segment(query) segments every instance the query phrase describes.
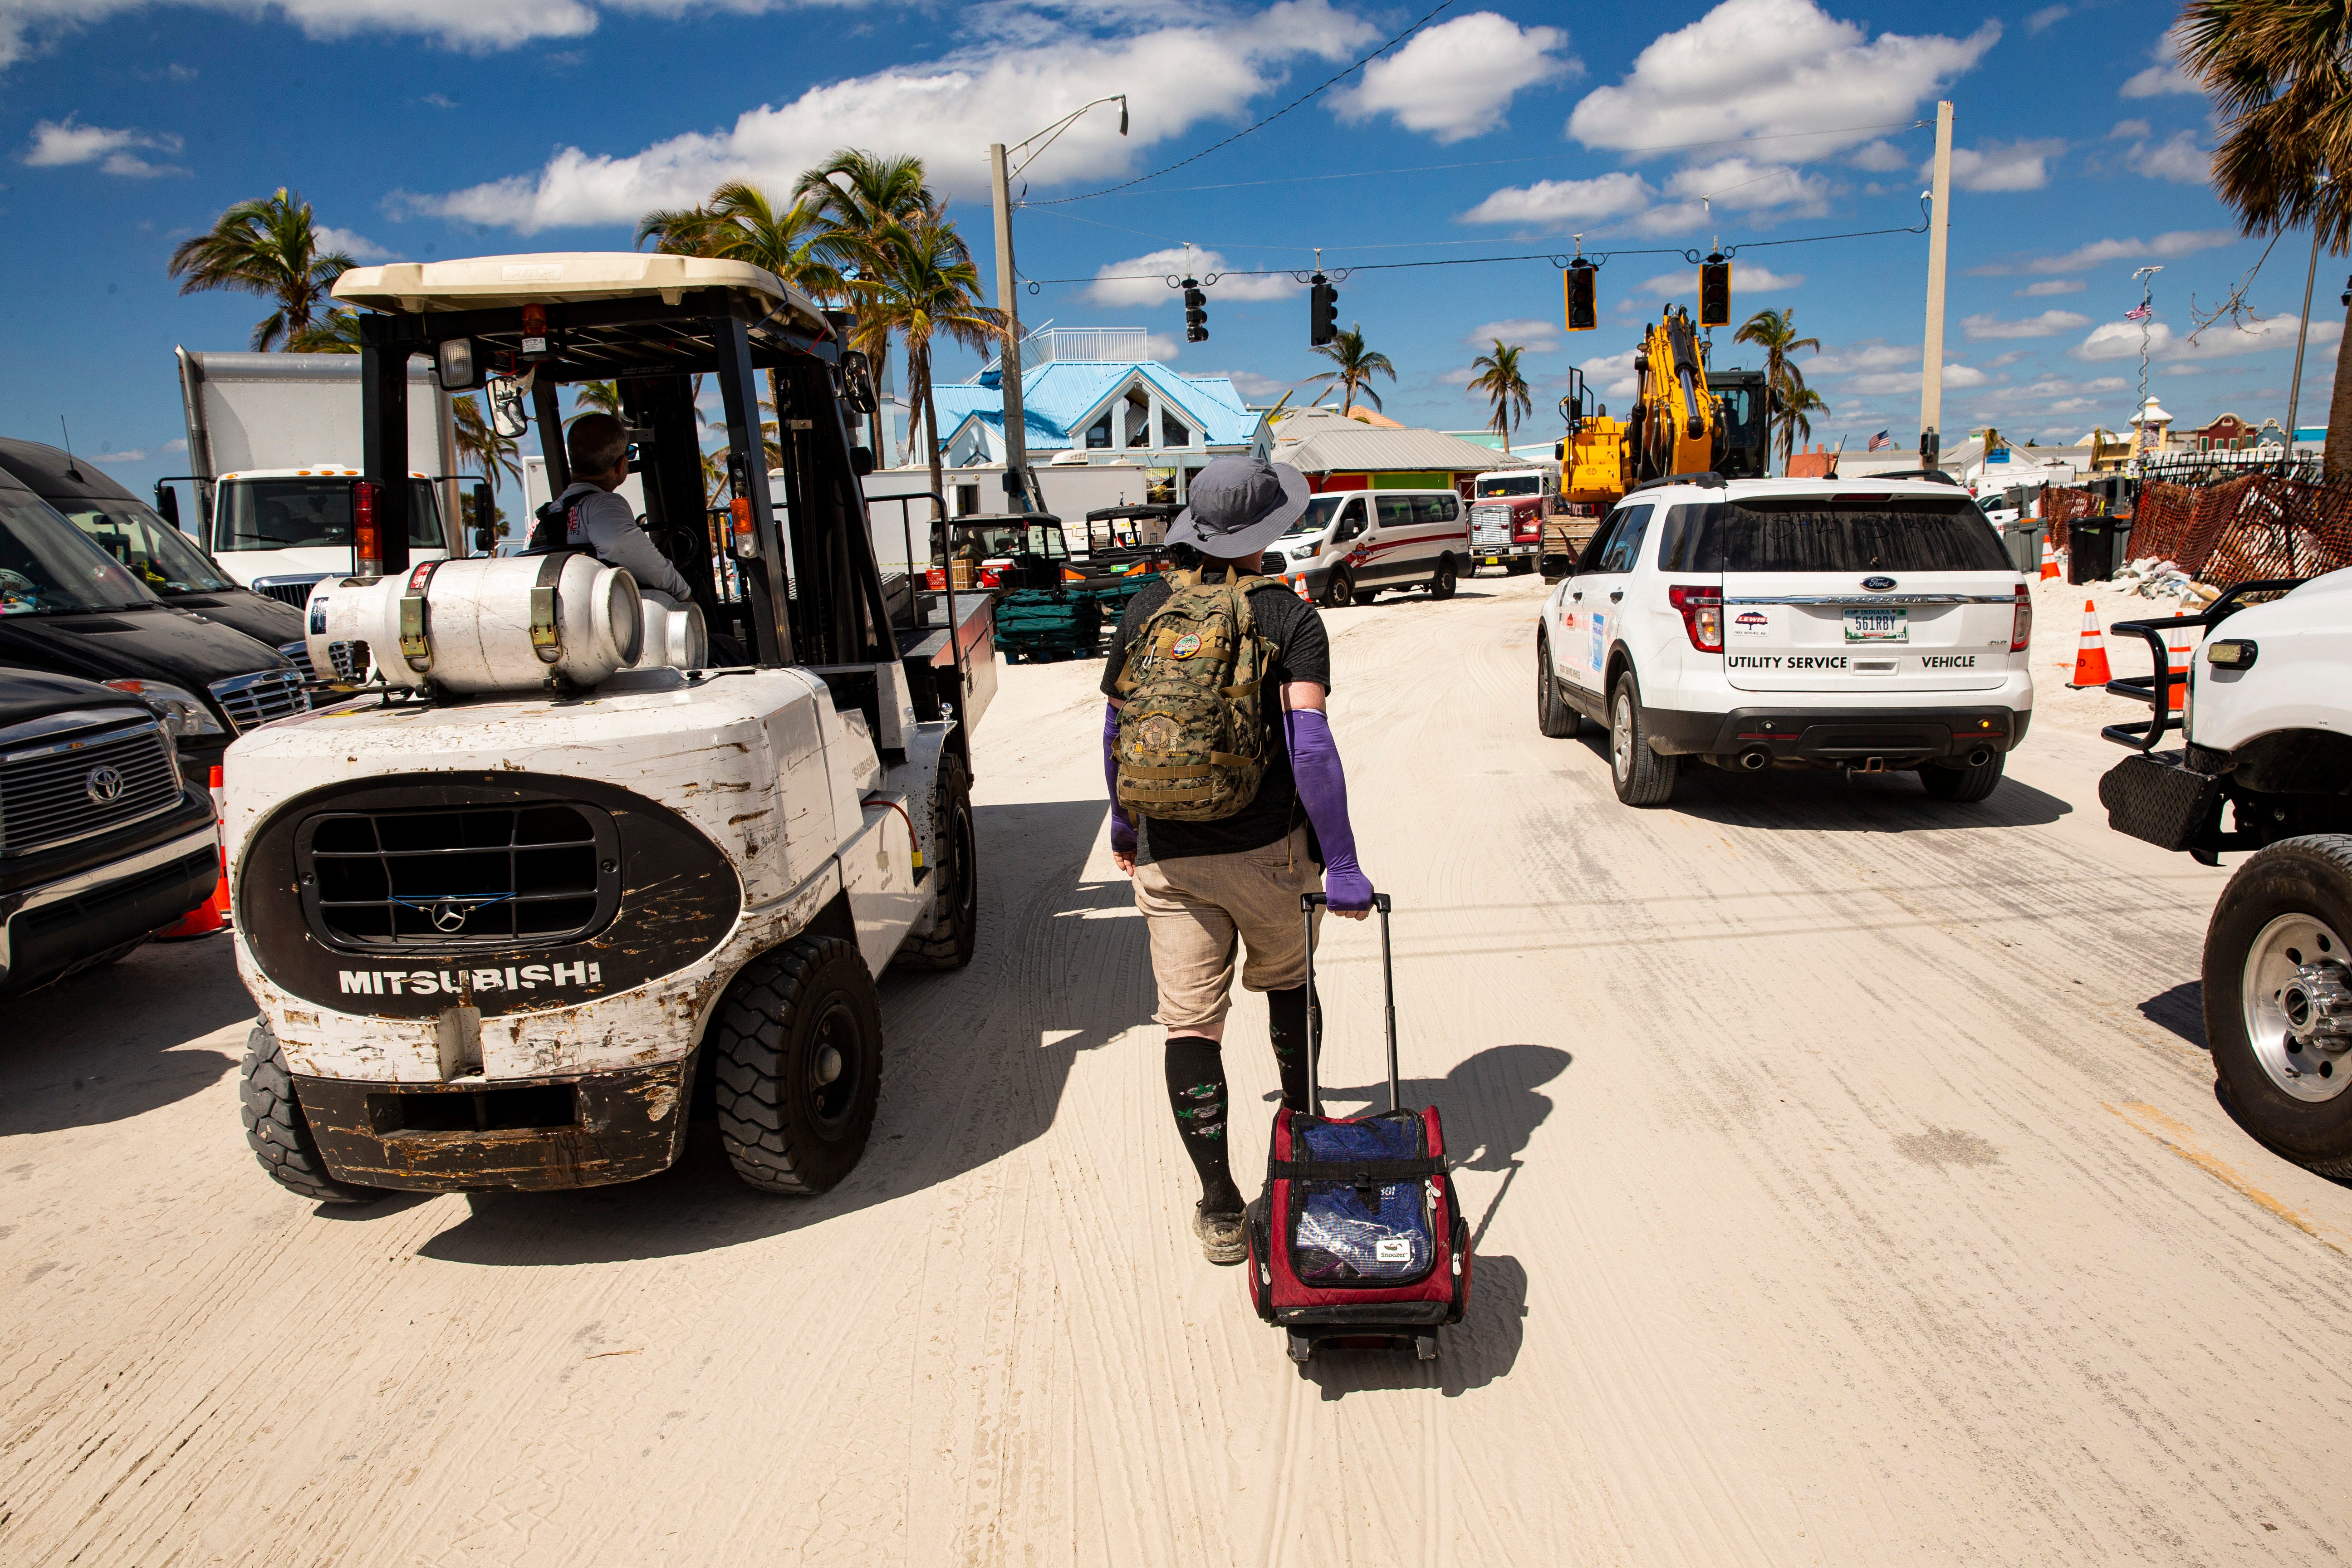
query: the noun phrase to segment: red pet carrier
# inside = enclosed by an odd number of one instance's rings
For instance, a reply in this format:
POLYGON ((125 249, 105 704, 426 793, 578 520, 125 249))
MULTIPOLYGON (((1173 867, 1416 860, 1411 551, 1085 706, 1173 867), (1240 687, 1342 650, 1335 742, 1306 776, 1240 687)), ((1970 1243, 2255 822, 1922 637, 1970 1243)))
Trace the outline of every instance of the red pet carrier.
POLYGON ((1312 912, 1325 894, 1302 896, 1302 916, 1308 923, 1308 1110, 1278 1110, 1270 1143, 1267 1184, 1245 1215, 1250 1290, 1260 1317, 1287 1331, 1289 1356, 1303 1367, 1318 1345, 1411 1348, 1424 1361, 1437 1356, 1437 1328, 1461 1321, 1468 1300, 1472 1270, 1468 1231, 1447 1172, 1440 1113, 1434 1106, 1409 1112, 1401 1104, 1390 931, 1391 898, 1375 895, 1381 928, 1390 1105, 1388 1110, 1349 1119, 1323 1116, 1315 1058, 1322 1024, 1313 980, 1312 912))

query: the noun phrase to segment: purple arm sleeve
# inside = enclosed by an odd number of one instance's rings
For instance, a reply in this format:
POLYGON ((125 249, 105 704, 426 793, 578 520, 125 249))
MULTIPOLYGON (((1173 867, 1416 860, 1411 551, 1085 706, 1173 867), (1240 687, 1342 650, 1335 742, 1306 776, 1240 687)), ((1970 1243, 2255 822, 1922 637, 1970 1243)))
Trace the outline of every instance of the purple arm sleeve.
POLYGON ((1291 765, 1299 796, 1323 852, 1329 907, 1339 910, 1370 909, 1374 890, 1359 865, 1349 814, 1344 771, 1324 711, 1303 709, 1286 713, 1291 765))
POLYGON ((1103 755, 1108 791, 1112 805, 1110 840, 1113 851, 1132 856, 1137 847, 1137 837, 1133 821, 1118 798, 1118 767, 1115 752, 1118 730, 1118 710, 1107 702, 1103 738, 1103 755))

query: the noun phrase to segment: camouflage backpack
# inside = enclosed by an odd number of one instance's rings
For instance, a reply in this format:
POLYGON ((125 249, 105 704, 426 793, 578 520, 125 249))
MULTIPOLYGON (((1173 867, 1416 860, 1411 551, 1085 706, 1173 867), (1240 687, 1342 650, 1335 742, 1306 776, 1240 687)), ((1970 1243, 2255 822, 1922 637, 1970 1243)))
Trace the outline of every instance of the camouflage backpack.
POLYGON ((1229 567, 1223 582, 1203 582, 1198 570, 1171 573, 1171 595, 1147 621, 1129 647, 1116 689, 1122 700, 1116 750, 1118 802, 1140 816, 1174 821, 1213 821, 1235 816, 1252 803, 1265 773, 1266 744, 1260 699, 1261 683, 1279 649, 1258 630, 1247 601, 1248 591, 1270 581, 1259 576, 1238 577, 1229 567))

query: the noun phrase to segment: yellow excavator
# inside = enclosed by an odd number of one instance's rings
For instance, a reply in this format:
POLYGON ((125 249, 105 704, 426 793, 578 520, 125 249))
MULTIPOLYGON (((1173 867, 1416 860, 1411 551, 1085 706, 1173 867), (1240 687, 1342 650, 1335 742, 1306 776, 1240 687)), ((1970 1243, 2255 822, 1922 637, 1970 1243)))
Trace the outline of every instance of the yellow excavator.
POLYGON ((1598 517, 1636 485, 1672 475, 1712 471, 1727 477, 1760 477, 1765 473, 1764 375, 1759 371, 1726 370, 1709 377, 1706 351, 1684 308, 1670 306, 1646 330, 1636 359, 1637 401, 1623 421, 1609 417, 1603 405, 1587 414, 1582 376, 1571 372, 1571 389, 1560 406, 1569 430, 1559 448, 1564 500, 1598 517))

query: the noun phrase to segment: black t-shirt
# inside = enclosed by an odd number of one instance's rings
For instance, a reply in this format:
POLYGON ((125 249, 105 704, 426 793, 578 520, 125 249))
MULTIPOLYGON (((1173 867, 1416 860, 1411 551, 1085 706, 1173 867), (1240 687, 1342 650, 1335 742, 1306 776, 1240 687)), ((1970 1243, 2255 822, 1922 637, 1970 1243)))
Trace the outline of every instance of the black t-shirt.
MULTIPOLYGON (((1303 818, 1289 763, 1280 689, 1291 681, 1312 681, 1330 689, 1329 644, 1318 609, 1284 585, 1271 584, 1251 590, 1247 599, 1255 625, 1276 650, 1262 686, 1260 706, 1269 731, 1266 768, 1253 803, 1231 817, 1207 822, 1138 820, 1138 863, 1244 851, 1281 841, 1303 818)), ((1153 613, 1169 600, 1171 591, 1163 578, 1148 584, 1130 600, 1115 632, 1100 689, 1114 699, 1129 646, 1153 613)))

